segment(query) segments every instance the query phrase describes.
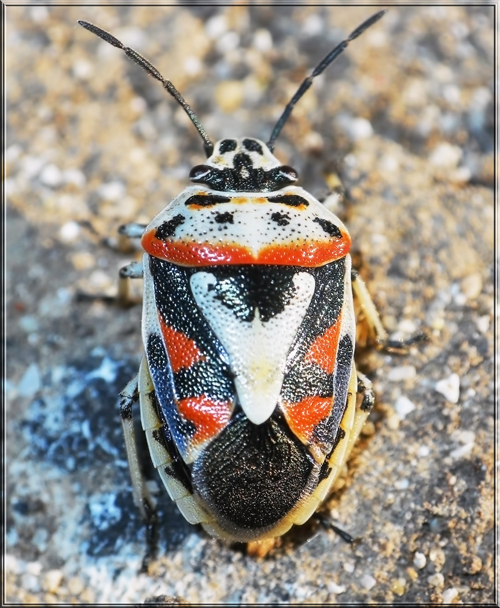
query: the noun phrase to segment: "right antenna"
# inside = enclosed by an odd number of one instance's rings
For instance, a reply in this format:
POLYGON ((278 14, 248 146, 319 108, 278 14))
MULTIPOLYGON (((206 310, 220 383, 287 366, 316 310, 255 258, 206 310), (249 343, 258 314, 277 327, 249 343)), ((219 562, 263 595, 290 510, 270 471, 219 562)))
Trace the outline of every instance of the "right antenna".
POLYGON ((277 122, 267 143, 268 148, 272 153, 276 141, 284 125, 291 113, 295 105, 310 87, 314 78, 322 73, 347 47, 350 42, 360 36, 363 32, 374 24, 386 14, 387 10, 383 10, 375 14, 360 25, 343 41, 334 48, 314 69, 310 76, 305 79, 285 108, 281 116, 277 122))

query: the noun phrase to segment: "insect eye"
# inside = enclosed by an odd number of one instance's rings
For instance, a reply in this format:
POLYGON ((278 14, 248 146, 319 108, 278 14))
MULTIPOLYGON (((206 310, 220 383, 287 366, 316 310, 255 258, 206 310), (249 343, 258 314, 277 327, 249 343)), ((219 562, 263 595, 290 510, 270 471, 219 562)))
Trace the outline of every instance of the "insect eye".
POLYGON ((201 181, 210 173, 211 169, 208 165, 197 165, 192 168, 189 175, 190 180, 195 181, 201 181))
POLYGON ((282 176, 288 180, 288 181, 293 182, 298 180, 298 174, 296 170, 289 166, 283 165, 279 167, 279 171, 282 175, 282 176))

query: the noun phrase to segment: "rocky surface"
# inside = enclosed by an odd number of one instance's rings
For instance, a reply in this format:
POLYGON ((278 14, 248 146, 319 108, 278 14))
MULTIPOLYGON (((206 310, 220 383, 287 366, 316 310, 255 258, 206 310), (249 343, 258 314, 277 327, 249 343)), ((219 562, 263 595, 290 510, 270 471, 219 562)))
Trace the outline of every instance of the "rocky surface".
POLYGON ((359 365, 375 382, 377 403, 351 462, 346 484, 329 503, 332 520, 361 540, 350 547, 331 532, 310 525, 290 532, 264 560, 248 556, 242 548, 221 543, 186 523, 160 487, 157 494, 162 522, 159 556, 147 575, 138 573, 144 551, 144 528, 132 500, 115 396, 140 363, 140 307, 121 310, 101 302, 78 303, 77 292, 113 293, 117 270, 139 253, 118 254, 105 244, 125 221, 147 222, 188 183, 189 168, 203 161, 202 143, 182 112, 156 82, 123 55, 76 25, 77 18, 95 22, 149 58, 185 94, 213 139, 246 135, 266 139, 286 102, 315 63, 377 8, 369 7, 254 7, 7 7, 8 146, 7 151, 7 515, 6 600, 21 603, 140 603, 159 596, 183 598, 186 602, 403 603, 493 603, 493 584, 493 6, 396 7, 352 45, 301 100, 277 143, 276 155, 299 171, 304 186, 321 198, 339 174, 347 194, 340 211, 353 237, 355 258, 393 338, 406 337, 427 327, 431 340, 403 358, 366 350, 359 365))

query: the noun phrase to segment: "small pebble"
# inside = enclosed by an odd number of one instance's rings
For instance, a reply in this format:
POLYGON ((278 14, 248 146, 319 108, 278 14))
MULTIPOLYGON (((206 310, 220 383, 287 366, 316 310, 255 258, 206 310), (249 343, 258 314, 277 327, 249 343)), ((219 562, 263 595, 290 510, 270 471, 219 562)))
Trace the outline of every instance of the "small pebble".
POLYGON ((69 243, 75 241, 79 237, 80 233, 80 227, 78 223, 72 221, 68 221, 62 226, 59 231, 59 236, 63 242, 69 243))
POLYGON ((123 183, 119 181, 112 181, 114 182, 103 183, 97 190, 97 192, 101 198, 110 201, 119 201, 125 194, 125 187, 123 183))
POLYGON ((85 586, 81 578, 75 576, 70 578, 67 582, 67 589, 71 595, 76 596, 80 594, 83 590, 85 586))
POLYGON ((426 558, 424 554, 420 552, 416 552, 414 556, 413 562, 414 566, 418 569, 423 569, 425 566, 427 561, 426 558))
POLYGON ((467 276, 461 282, 461 290, 468 300, 475 300, 480 294, 482 292, 483 284, 481 275, 479 273, 475 273, 467 276))
POLYGON ((40 390, 41 386, 41 378, 39 368, 37 364, 31 363, 23 375, 17 387, 18 394, 24 397, 32 397, 40 390))
POLYGON ((459 377, 455 372, 448 377, 437 382, 434 387, 436 391, 442 394, 449 403, 455 404, 459 401, 460 381, 459 377))
POLYGON ((436 573, 428 577, 428 584, 434 587, 440 587, 444 585, 444 577, 442 573, 436 573))
POLYGON ((401 596, 404 594, 406 586, 406 581, 405 579, 401 577, 396 580, 392 585, 392 590, 397 596, 401 596))
POLYGON ((450 453, 450 457, 455 460, 457 460, 469 455, 472 450, 474 446, 474 442, 471 442, 453 450, 450 453))
POLYGON ((458 591, 454 586, 443 591, 442 596, 443 605, 444 604, 449 604, 459 595, 458 591))
POLYGON ((346 587, 342 585, 337 585, 336 583, 332 582, 328 582, 327 585, 327 590, 331 593, 337 595, 345 592, 346 591, 346 587))
POLYGON ((431 163, 437 166, 445 168, 455 168, 461 159, 462 155, 462 149, 458 147, 445 142, 439 144, 430 155, 429 159, 431 163))
POLYGON ((27 315, 20 318, 19 323, 20 327, 27 333, 35 332, 39 330, 39 324, 38 319, 29 315, 27 315))
POLYGON ((427 457, 430 453, 430 449, 428 446, 422 445, 424 446, 420 446, 417 451, 417 455, 419 458, 423 458, 427 457))
POLYGON ((409 486, 409 480, 407 479, 400 479, 402 480, 398 480, 394 483, 394 487, 399 490, 403 490, 408 488, 409 486))
POLYGON ((242 104, 244 97, 244 89, 243 84, 239 81, 226 81, 221 83, 216 87, 215 94, 215 99, 217 104, 223 112, 230 113, 238 109, 242 104))
POLYGON ((416 408, 415 404, 411 401, 405 396, 401 395, 395 402, 394 407, 400 419, 402 420, 410 413, 416 408))
POLYGON ((363 587, 368 590, 371 590, 376 584, 376 579, 371 576, 371 575, 366 574, 361 577, 360 582, 363 587))
POLYGON ((272 49, 273 45, 272 37, 270 33, 267 29, 258 29, 253 36, 253 44, 259 51, 264 53, 269 51, 272 49))
POLYGON ((393 368, 389 371, 387 376, 388 380, 397 382, 404 380, 413 380, 416 376, 416 368, 411 365, 407 365, 403 366, 398 366, 393 368))
POLYGON ((490 325, 490 319, 489 315, 484 315, 475 319, 476 325, 479 331, 484 334, 488 333, 490 325))
POLYGON ((354 564, 350 562, 344 562, 343 565, 343 569, 348 573, 353 573, 355 568, 354 564))
POLYGON ((38 576, 31 573, 27 572, 21 576, 21 584, 23 589, 33 593, 38 593, 41 589, 40 584, 38 576))
POLYGON ((54 188, 58 186, 62 183, 63 179, 62 173, 58 167, 53 164, 49 164, 42 170, 39 177, 41 182, 45 185, 49 187, 54 188))
POLYGON ((395 412, 394 412, 388 416, 387 421, 387 426, 392 430, 396 430, 398 429, 400 425, 401 419, 397 413, 395 412))
POLYGON ((58 569, 54 569, 48 571, 43 575, 41 584, 43 590, 52 593, 56 593, 60 585, 63 578, 63 572, 58 569))

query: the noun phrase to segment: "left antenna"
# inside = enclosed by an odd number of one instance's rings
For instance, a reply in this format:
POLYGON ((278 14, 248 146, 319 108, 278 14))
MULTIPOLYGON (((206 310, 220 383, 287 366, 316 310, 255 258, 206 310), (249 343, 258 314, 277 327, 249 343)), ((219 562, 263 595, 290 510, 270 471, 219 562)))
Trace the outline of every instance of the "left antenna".
POLYGON ((197 130, 203 141, 205 152, 208 158, 213 152, 214 146, 193 110, 172 83, 172 82, 164 78, 161 74, 150 62, 137 52, 131 48, 126 46, 114 36, 93 24, 82 20, 78 20, 79 24, 108 43, 124 51, 129 57, 149 74, 153 77, 161 82, 163 86, 176 100, 184 110, 197 130))

